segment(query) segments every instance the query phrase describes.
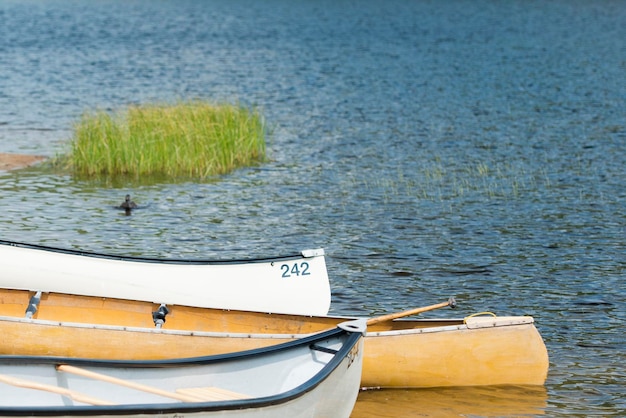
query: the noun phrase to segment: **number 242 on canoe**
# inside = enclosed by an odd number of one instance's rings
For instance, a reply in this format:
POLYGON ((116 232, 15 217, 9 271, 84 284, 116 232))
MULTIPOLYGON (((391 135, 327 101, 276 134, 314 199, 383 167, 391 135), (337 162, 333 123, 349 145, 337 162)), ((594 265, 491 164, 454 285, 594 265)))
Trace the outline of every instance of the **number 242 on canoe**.
POLYGON ((302 262, 300 263, 294 263, 293 265, 285 264, 281 264, 280 268, 282 272, 282 278, 289 278, 293 276, 302 276, 311 275, 308 262, 302 262))

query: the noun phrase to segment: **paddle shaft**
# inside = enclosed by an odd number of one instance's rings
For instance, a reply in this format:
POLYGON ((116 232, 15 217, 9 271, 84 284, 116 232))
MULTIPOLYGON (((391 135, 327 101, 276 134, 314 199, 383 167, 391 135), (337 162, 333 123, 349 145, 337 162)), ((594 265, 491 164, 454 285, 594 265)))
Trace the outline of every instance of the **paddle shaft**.
POLYGON ((78 375, 85 377, 110 383, 153 394, 178 400, 184 402, 197 402, 198 398, 177 393, 166 391, 158 388, 137 383, 105 375, 69 365, 58 365, 57 370, 78 375))
POLYGON ((55 393, 64 396, 66 396, 78 402, 94 405, 113 405, 112 403, 88 396, 78 392, 65 388, 55 386, 18 378, 12 376, 0 375, 0 382, 18 387, 55 393))
POLYGON ((424 307, 417 308, 400 312, 394 313, 389 314, 377 317, 371 318, 366 322, 368 326, 375 324, 392 320, 399 318, 417 314, 436 309, 448 306, 455 308, 456 302, 454 298, 450 298, 448 301, 424 307))

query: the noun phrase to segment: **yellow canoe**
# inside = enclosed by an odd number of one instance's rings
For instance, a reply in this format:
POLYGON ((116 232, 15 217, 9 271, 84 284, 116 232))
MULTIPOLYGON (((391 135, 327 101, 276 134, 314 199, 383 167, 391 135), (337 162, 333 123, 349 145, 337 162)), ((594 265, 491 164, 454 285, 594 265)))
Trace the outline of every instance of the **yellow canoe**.
MULTIPOLYGON (((237 351, 276 344, 334 327, 349 318, 342 317, 285 315, 191 307, 175 305, 165 306, 146 302, 52 293, 44 293, 39 296, 40 302, 29 309, 35 292, 0 288, 0 354, 21 355, 47 355, 115 359, 162 359, 206 355, 237 351), (154 323, 162 323, 158 329, 154 323)), ((460 319, 396 320, 369 325, 364 342, 362 387, 429 387, 495 385, 544 385, 548 370, 548 353, 532 317, 474 316, 460 319)))

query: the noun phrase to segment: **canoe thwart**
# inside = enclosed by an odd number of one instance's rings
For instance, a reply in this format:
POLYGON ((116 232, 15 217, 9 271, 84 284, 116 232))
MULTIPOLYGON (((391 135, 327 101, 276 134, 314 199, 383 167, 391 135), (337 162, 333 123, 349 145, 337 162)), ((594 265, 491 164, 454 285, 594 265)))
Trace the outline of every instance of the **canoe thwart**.
POLYGON ((196 398, 197 402, 218 401, 245 399, 251 398, 250 396, 218 387, 200 387, 196 388, 185 388, 177 389, 176 393, 190 397, 196 398))
POLYGON ((38 382, 5 375, 0 375, 0 382, 10 385, 23 388, 44 391, 58 394, 69 398, 77 402, 92 405, 114 405, 113 403, 89 396, 73 390, 56 386, 44 384, 38 382))
POLYGON ((66 364, 56 366, 57 370, 64 372, 73 374, 122 386, 141 391, 177 400, 183 402, 198 402, 195 398, 160 389, 155 387, 137 383, 126 380, 113 377, 66 364))
POLYGON ((328 347, 321 346, 317 344, 311 344, 309 347, 313 350, 335 355, 338 352, 339 351, 328 347))

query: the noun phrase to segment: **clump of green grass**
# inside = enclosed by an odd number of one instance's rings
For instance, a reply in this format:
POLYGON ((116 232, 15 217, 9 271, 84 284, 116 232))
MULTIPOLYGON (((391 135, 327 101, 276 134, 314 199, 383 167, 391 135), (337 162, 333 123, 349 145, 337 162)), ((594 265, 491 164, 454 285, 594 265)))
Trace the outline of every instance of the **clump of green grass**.
POLYGON ((146 105, 129 107, 123 112, 112 114, 102 111, 84 114, 75 126, 68 163, 74 173, 81 176, 122 175, 162 175, 166 176, 200 178, 227 173, 237 168, 254 164, 265 159, 265 129, 262 117, 257 111, 231 105, 217 105, 196 101, 165 105, 146 105))

